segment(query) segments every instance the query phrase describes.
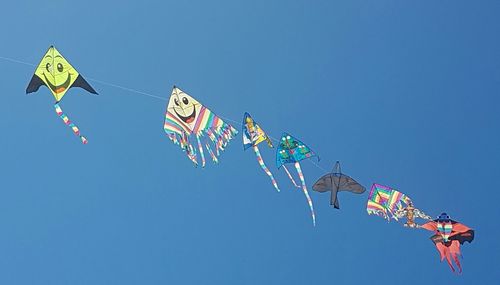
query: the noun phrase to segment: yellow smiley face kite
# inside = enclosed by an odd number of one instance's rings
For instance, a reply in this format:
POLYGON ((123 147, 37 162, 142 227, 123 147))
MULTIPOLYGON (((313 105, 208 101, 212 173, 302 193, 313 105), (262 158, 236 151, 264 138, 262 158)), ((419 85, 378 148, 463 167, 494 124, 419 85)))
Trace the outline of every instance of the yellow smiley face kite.
POLYGON ((54 46, 51 46, 43 57, 40 63, 37 67, 33 76, 27 88, 26 93, 36 92, 40 86, 44 85, 47 86, 55 98, 57 103, 61 100, 69 88, 74 87, 79 87, 84 89, 91 93, 96 94, 97 93, 78 72, 61 54, 54 46))
POLYGON ((81 134, 79 129, 69 118, 63 111, 59 103, 59 102, 71 87, 79 87, 84 89, 91 93, 96 94, 97 93, 69 62, 68 62, 54 46, 50 46, 37 67, 30 81, 26 90, 26 94, 36 92, 43 84, 50 90, 56 101, 54 107, 57 114, 63 121, 66 125, 70 127, 75 135, 79 136, 83 144, 87 144, 87 139, 81 134))

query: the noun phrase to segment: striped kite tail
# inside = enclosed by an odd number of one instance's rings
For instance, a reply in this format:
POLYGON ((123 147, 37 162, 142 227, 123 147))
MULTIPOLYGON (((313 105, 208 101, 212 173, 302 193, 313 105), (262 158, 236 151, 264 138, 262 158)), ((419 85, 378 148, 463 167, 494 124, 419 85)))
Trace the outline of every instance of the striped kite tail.
POLYGON ((200 136, 198 135, 196 135, 197 143, 198 143, 198 147, 202 162, 202 167, 205 167, 205 163, 206 163, 205 159, 202 145, 200 140, 200 136))
POLYGON ((295 187, 300 188, 302 187, 298 185, 293 178, 289 171, 284 164, 283 167, 289 178, 294 185, 295 187))
POLYGON ((305 195, 309 205, 313 222, 313 226, 315 226, 316 222, 314 209, 313 206, 312 200, 309 195, 305 181, 299 162, 296 162, 295 165, 296 168, 300 178, 302 185, 302 189, 305 195))
POLYGON ((80 138, 83 144, 87 144, 89 142, 88 141, 84 136, 80 134, 79 128, 73 123, 70 121, 67 115, 63 113, 63 111, 59 105, 58 101, 57 103, 54 104, 54 107, 57 114, 63 121, 66 125, 67 125, 73 130, 74 134, 80 138))
POLYGON ((258 162, 261 167, 271 179, 273 185, 278 192, 280 192, 280 189, 279 189, 276 181, 272 174, 265 164, 259 150, 257 145, 254 145, 253 148, 255 153, 257 157, 258 162))

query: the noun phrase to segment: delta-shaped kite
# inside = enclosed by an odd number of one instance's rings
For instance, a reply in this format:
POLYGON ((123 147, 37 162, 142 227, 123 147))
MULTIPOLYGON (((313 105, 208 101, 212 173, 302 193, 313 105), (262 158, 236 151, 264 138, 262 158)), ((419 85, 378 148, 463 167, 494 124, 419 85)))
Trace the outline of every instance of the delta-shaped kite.
POLYGON ((277 183, 273 175, 266 165, 260 153, 258 145, 263 142, 267 142, 268 146, 272 148, 273 147, 272 143, 270 139, 257 122, 253 120, 249 113, 245 113, 243 118, 242 131, 243 144, 244 150, 246 150, 251 147, 254 151, 257 157, 258 162, 261 167, 265 173, 269 176, 274 187, 278 192, 280 191, 277 183))
POLYGON ((226 123, 198 101, 174 85, 169 101, 165 115, 164 126, 164 130, 170 139, 184 150, 191 161, 197 166, 200 160, 203 168, 205 165, 205 157, 202 142, 215 164, 218 162, 218 158, 228 143, 237 133, 236 129, 226 123), (192 145, 196 142, 198 150, 192 145))
POLYGON ((87 144, 87 140, 84 136, 80 134, 79 128, 73 123, 69 119, 60 106, 59 102, 60 102, 68 90, 73 87, 80 87, 93 94, 98 94, 82 76, 62 55, 54 46, 50 46, 49 48, 38 65, 30 81, 26 90, 26 94, 36 92, 43 84, 50 90, 56 101, 54 105, 55 110, 58 116, 63 120, 65 124, 72 128, 74 134, 80 138, 83 144, 87 144))
POLYGON ((304 194, 307 200, 310 210, 314 226, 316 222, 315 214, 312 200, 309 195, 304 176, 302 172, 301 167, 299 161, 310 158, 315 156, 319 158, 310 148, 299 140, 295 138, 287 133, 283 133, 278 145, 276 153, 276 164, 279 169, 282 165, 285 170, 288 176, 294 185, 298 188, 302 188, 304 194), (294 163, 295 167, 297 171, 302 184, 302 186, 297 185, 292 176, 285 165, 289 163, 294 163))

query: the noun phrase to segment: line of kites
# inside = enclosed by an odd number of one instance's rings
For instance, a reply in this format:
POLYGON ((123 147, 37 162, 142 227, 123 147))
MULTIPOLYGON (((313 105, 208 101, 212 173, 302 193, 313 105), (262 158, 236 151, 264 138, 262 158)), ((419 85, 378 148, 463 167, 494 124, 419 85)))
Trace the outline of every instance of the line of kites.
MULTIPOLYGON (((217 163, 220 155, 230 140, 236 136, 237 130, 191 96, 174 86, 167 107, 164 124, 164 130, 172 142, 178 145, 195 165, 206 166, 205 149, 213 162, 217 163)), ((461 256, 460 245, 467 241, 472 242, 474 238, 474 230, 451 219, 446 213, 442 213, 437 219, 433 220, 422 211, 414 207, 411 198, 393 188, 374 183, 368 196, 367 209, 368 214, 374 214, 389 220, 407 219, 404 226, 411 228, 423 228, 435 233, 431 238, 440 254, 441 261, 445 259, 454 273, 453 260, 461 273, 462 269, 458 257, 461 256), (415 222, 416 217, 426 220, 426 224, 420 225, 415 222)), ((53 45, 45 54, 36 69, 26 91, 28 93, 36 92, 42 85, 46 86, 56 99, 54 107, 57 114, 73 131, 84 145, 89 141, 81 134, 79 129, 62 110, 60 102, 68 90, 73 87, 80 87, 94 94, 98 94, 90 85, 53 45)), ((302 189, 310 209, 313 225, 316 221, 312 200, 309 195, 302 170, 299 161, 318 156, 308 146, 288 133, 283 133, 276 148, 276 167, 283 167, 294 186, 302 189), (297 184, 287 167, 288 164, 294 164, 302 185, 297 184)), ((364 193, 366 189, 352 178, 342 173, 338 161, 332 172, 321 177, 313 186, 313 190, 322 193, 331 191, 331 204, 339 210, 338 191, 346 191, 359 194, 364 193)), ((264 161, 259 149, 259 143, 266 142, 269 147, 274 147, 271 139, 248 113, 244 113, 242 126, 244 150, 252 148, 262 169, 269 177, 275 189, 280 191, 276 180, 264 161)))

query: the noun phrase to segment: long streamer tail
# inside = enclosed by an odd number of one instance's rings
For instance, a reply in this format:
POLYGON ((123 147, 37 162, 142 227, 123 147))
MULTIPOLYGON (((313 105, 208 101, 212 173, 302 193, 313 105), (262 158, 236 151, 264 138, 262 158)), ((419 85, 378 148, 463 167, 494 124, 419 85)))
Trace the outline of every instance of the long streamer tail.
POLYGON ((289 178, 291 180, 295 187, 300 188, 302 187, 298 185, 293 178, 288 169, 287 169, 285 165, 283 165, 283 167, 289 178))
POLYGON ((460 245, 459 241, 456 240, 455 239, 449 247, 449 254, 453 259, 458 269, 458 273, 462 273, 462 267, 458 257, 460 256, 461 257, 460 249, 460 245))
POLYGON ((202 163, 202 167, 206 167, 205 166, 206 161, 205 160, 203 148, 201 143, 200 138, 197 134, 196 136, 198 145, 199 152, 201 157, 202 163))
POLYGON ((296 162, 295 165, 296 168, 300 179, 302 184, 302 189, 307 200, 309 205, 313 222, 313 226, 315 226, 316 221, 315 216, 312 200, 309 195, 305 181, 299 162, 296 162))
POLYGON ((264 170, 271 180, 273 185, 278 192, 280 192, 280 189, 279 189, 276 181, 272 174, 265 164, 259 150, 257 145, 254 145, 253 148, 255 153, 257 157, 258 162, 263 170, 264 170))
POLYGON ((218 159, 216 155, 213 152, 210 147, 208 143, 205 144, 207 150, 211 157, 213 161, 213 162, 218 163, 218 159))
POLYGON ((88 140, 82 135, 80 133, 79 129, 75 124, 71 122, 67 115, 63 113, 63 111, 59 105, 59 103, 55 103, 54 106, 55 110, 57 114, 63 121, 66 125, 67 125, 73 130, 74 134, 80 138, 83 144, 87 144, 88 142, 88 140))
POLYGON ((462 269, 461 264, 457 255, 458 254, 453 253, 452 255, 453 261, 454 259, 456 266, 457 264, 458 269, 458 273, 462 273, 462 269))

